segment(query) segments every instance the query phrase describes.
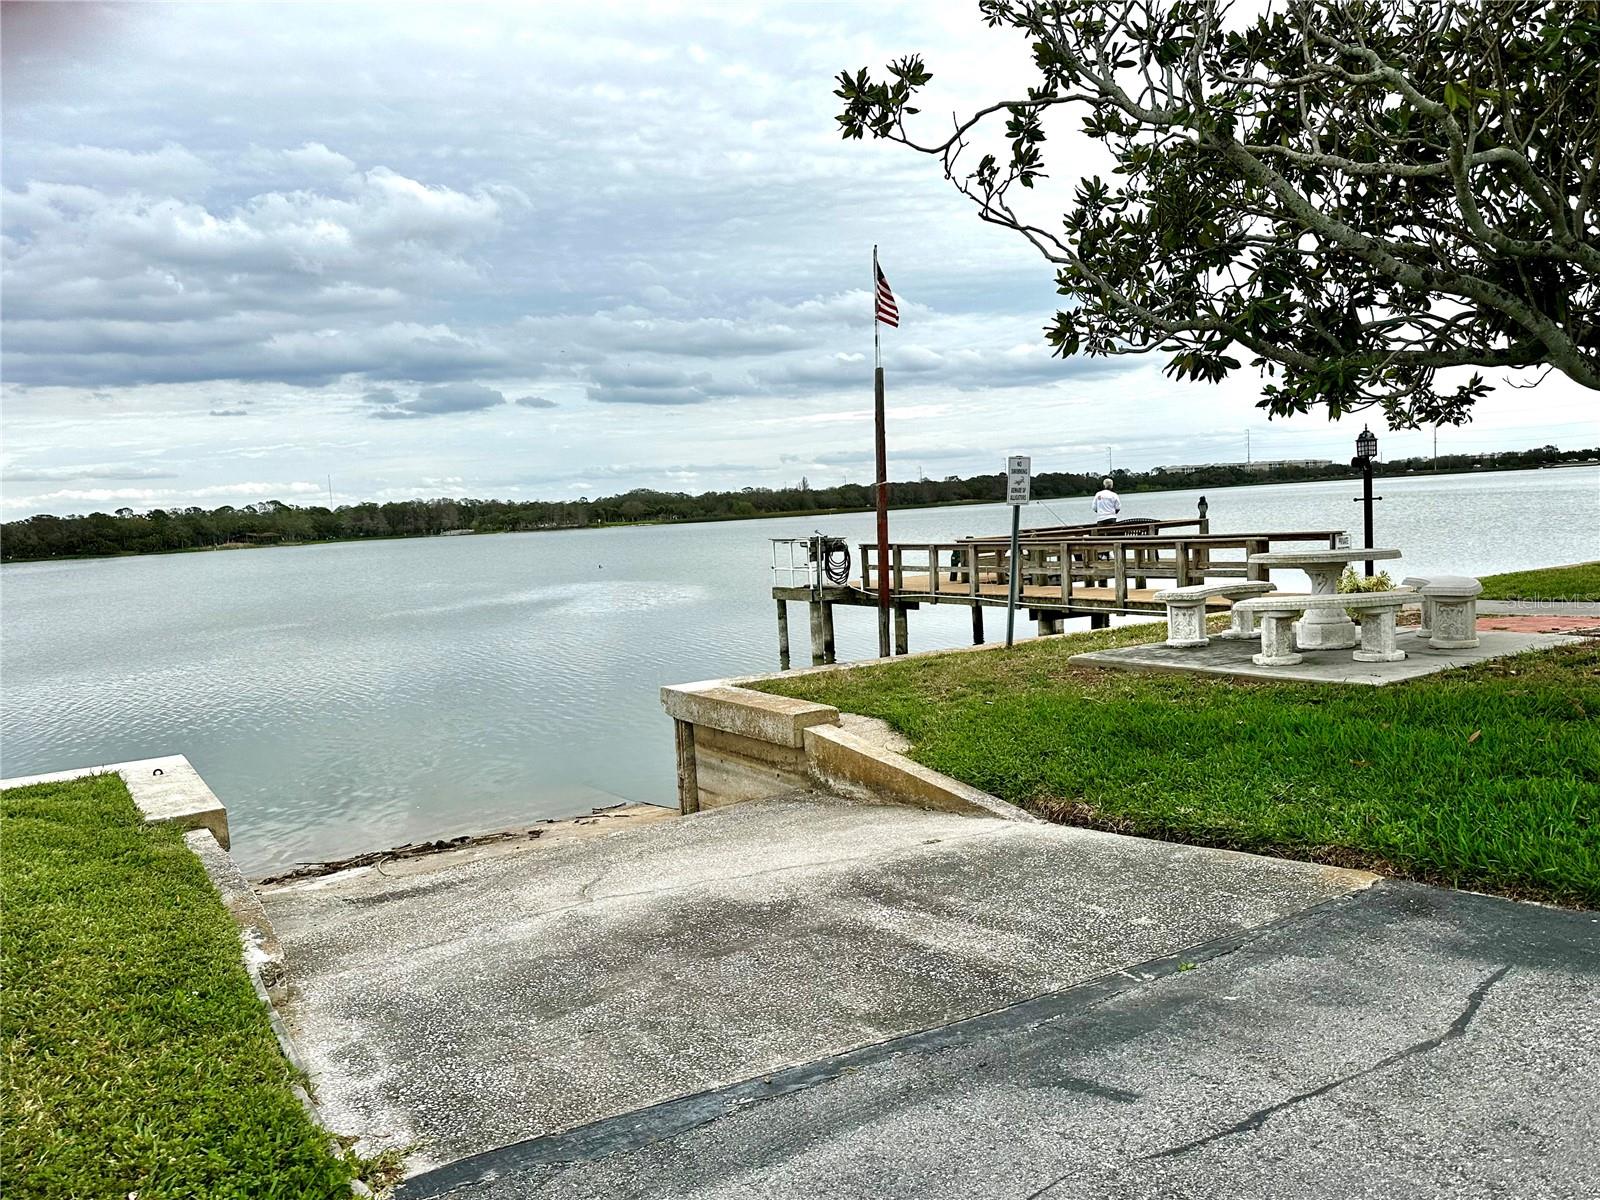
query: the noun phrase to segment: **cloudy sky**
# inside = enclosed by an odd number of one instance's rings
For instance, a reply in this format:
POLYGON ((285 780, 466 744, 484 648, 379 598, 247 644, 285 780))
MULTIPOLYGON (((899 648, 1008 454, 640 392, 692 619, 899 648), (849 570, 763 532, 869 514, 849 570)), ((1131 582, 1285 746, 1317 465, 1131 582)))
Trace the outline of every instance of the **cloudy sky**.
MULTIPOLYGON (((983 26, 972 3, 771 4, 269 5, 4 5, 4 514, 325 498, 329 476, 337 503, 428 495, 573 498, 644 486, 679 489, 867 480, 871 441, 869 262, 874 241, 902 305, 903 326, 885 334, 895 478, 997 470, 1007 452, 1032 452, 1037 470, 1149 465, 1242 458, 1247 428, 1256 457, 1347 457, 1356 427, 1261 418, 1254 376, 1211 387, 1165 382, 1155 361, 1052 360, 1040 335, 1056 301, 1049 270, 1020 243, 977 222, 927 159, 836 137, 832 75, 915 49, 935 72, 930 113, 994 99, 1025 71, 1025 43, 983 26)), ((1441 433, 1440 450, 1595 443, 1591 405, 1563 379, 1531 391, 1497 390, 1470 428, 1441 433)), ((1057 188, 1097 163, 1064 129, 1055 141, 1057 188)), ((1389 454, 1427 452, 1426 434, 1386 435, 1389 454)))

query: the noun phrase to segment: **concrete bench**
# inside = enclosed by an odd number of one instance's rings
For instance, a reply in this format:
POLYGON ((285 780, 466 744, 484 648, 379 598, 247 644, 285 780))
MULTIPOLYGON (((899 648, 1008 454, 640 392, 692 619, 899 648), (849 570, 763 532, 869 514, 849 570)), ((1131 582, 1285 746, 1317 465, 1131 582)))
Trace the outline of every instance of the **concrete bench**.
MULTIPOLYGON (((1421 623, 1416 632, 1422 635, 1429 634, 1432 622, 1431 604, 1424 594, 1421 601, 1421 623)), ((1419 592, 1431 581, 1428 577, 1409 576, 1401 580, 1401 586, 1412 588, 1419 592)))
POLYGON ((1479 646, 1476 630, 1476 600, 1482 590, 1482 583, 1477 578, 1461 576, 1433 576, 1421 589, 1424 611, 1424 623, 1429 634, 1429 645, 1434 648, 1449 649, 1463 649, 1479 646))
MULTIPOLYGON (((1195 585, 1166 589, 1156 592, 1153 599, 1166 605, 1169 634, 1166 645, 1173 647, 1200 647, 1209 644, 1205 626, 1207 600, 1217 597, 1238 601, 1275 591, 1275 585, 1264 581, 1242 581, 1225 583, 1195 585)), ((1250 638, 1255 636, 1252 615, 1242 614, 1235 603, 1232 628, 1219 637, 1250 638)))
POLYGON ((1413 588, 1403 586, 1384 592, 1301 595, 1270 595, 1238 602, 1234 607, 1260 618, 1262 649, 1251 658, 1259 666, 1288 666, 1304 661, 1294 644, 1293 622, 1304 613, 1315 610, 1344 609, 1354 613, 1360 625, 1360 646, 1353 651, 1353 659, 1363 662, 1391 662, 1403 660, 1407 655, 1396 647, 1395 619, 1400 608, 1417 594, 1413 588))

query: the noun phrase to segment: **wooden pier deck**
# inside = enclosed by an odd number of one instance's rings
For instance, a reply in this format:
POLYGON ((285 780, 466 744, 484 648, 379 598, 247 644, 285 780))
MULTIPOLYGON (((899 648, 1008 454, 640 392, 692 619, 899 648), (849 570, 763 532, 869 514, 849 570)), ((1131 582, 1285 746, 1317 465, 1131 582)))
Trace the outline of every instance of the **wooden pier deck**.
MULTIPOLYGON (((1211 535, 1202 522, 1145 522, 1133 530, 1109 533, 1099 525, 1024 531, 1018 548, 1019 610, 1040 623, 1041 632, 1059 632, 1065 619, 1088 617, 1092 628, 1107 626, 1113 613, 1165 615, 1165 606, 1153 598, 1162 589, 1217 579, 1262 577, 1247 559, 1283 543, 1332 543, 1341 530, 1300 530, 1211 535), (1195 533, 1168 533, 1173 526, 1200 525, 1195 533)), ((908 653, 908 613, 928 604, 964 605, 971 609, 974 645, 985 641, 983 609, 1007 606, 1012 569, 1009 539, 971 538, 947 543, 892 543, 888 559, 894 654, 908 653)), ((814 571, 808 583, 773 584, 772 593, 778 613, 780 664, 789 667, 788 603, 808 604, 813 664, 835 662, 833 609, 838 606, 876 609, 879 605, 877 547, 868 543, 859 546, 859 575, 834 585, 814 571)), ((1219 598, 1207 603, 1217 612, 1228 611, 1229 601, 1219 598)))

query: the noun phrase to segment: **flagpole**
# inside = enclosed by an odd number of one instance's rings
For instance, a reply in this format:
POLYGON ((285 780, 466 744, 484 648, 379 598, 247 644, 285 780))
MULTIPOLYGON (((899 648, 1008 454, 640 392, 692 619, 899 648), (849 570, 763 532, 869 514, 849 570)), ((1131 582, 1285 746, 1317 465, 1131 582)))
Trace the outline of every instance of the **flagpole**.
MULTIPOLYGON (((880 657, 891 656, 890 578, 888 528, 888 495, 884 374, 881 359, 881 348, 878 312, 879 271, 876 244, 873 248, 873 275, 870 293, 873 310, 874 356, 875 440, 877 482, 876 493, 879 641, 880 657)), ((936 565, 929 568, 936 571, 936 565)))

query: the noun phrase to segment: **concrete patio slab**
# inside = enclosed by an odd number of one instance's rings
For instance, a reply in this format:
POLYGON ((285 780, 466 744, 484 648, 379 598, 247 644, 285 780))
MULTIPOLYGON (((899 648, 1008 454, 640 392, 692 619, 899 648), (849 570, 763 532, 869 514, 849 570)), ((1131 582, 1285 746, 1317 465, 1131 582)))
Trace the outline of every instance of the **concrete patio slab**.
POLYGON ((448 1195, 466 1200, 572 1200, 915 1197, 919 1200, 1193 1200, 1324 1200, 1328 1197, 1580 1199, 1592 1196, 1600 1165, 1600 916, 1386 881, 1265 928, 1011 1008, 454 1164, 405 1182, 396 1200, 448 1195))
POLYGON ((808 792, 486 858, 415 860, 396 878, 375 867, 263 889, 262 898, 285 950, 290 978, 288 1015, 325 1118, 334 1129, 367 1134, 366 1146, 419 1144, 413 1171, 993 1009, 1217 937, 1231 935, 1370 885, 1368 874, 1055 826, 851 803, 808 792))
POLYGON ((1354 662, 1351 650, 1302 650, 1303 662, 1290 666, 1261 667, 1250 661, 1260 644, 1249 640, 1211 640, 1206 647, 1176 649, 1161 642, 1076 654, 1070 660, 1073 664, 1132 671, 1183 672, 1232 678, 1381 686, 1487 660, 1580 641, 1579 637, 1563 634, 1480 631, 1478 648, 1445 651, 1429 646, 1427 636, 1403 628, 1397 631, 1396 646, 1407 654, 1406 660, 1390 663, 1354 662))

